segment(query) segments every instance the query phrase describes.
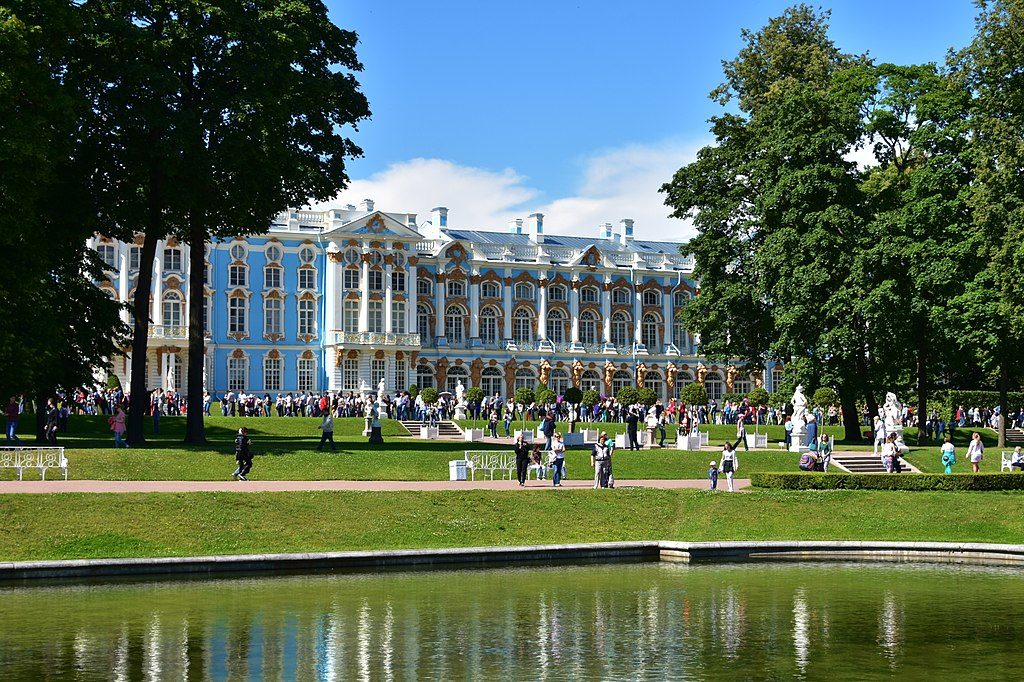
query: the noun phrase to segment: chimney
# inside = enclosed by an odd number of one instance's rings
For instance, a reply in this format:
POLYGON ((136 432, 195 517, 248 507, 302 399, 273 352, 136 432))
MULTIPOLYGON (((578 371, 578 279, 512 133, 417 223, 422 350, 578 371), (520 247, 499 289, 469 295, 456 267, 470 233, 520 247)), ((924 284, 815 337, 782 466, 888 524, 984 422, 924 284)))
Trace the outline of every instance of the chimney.
POLYGON ((543 214, 539 213, 534 213, 529 215, 526 222, 527 233, 532 241, 539 244, 544 242, 543 225, 543 214))
POLYGON ((633 240, 633 219, 623 219, 619 221, 618 235, 618 241, 624 244, 633 240))
POLYGON ((344 210, 349 211, 354 211, 356 210, 356 206, 352 204, 347 204, 344 206, 344 210))
POLYGON ((365 212, 374 212, 374 201, 370 199, 364 199, 360 204, 360 209, 365 212))
POLYGON ((508 224, 509 228, 509 233, 514 234, 523 234, 523 220, 518 218, 509 220, 508 224))
POLYGON ((599 226, 600 234, 600 238, 607 240, 613 240, 613 235, 612 224, 607 222, 599 226))
POLYGON ((448 227, 447 221, 448 209, 444 207, 436 207, 431 210, 432 219, 431 221, 436 229, 443 229, 448 227))

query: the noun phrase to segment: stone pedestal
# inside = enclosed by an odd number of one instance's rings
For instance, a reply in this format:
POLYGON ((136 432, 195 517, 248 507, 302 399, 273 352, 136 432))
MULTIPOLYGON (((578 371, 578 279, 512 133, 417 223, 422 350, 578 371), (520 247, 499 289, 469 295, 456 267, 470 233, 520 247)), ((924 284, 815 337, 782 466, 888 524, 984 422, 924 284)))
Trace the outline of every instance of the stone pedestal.
POLYGON ((661 447, 658 443, 658 439, 656 435, 656 429, 646 429, 647 439, 646 437, 647 442, 643 445, 645 449, 657 449, 661 447))
POLYGON ((807 436, 806 432, 801 433, 791 433, 791 442, 789 450, 790 452, 801 453, 808 450, 807 436))
POLYGON ((363 430, 362 435, 367 437, 371 436, 372 430, 372 417, 365 417, 364 419, 365 425, 363 430))
POLYGON ((454 420, 463 420, 467 419, 466 412, 465 410, 467 406, 465 402, 460 402, 455 406, 454 413, 454 420))
POLYGON ((369 444, 383 445, 384 443, 381 432, 381 426, 372 426, 371 431, 369 437, 369 444))

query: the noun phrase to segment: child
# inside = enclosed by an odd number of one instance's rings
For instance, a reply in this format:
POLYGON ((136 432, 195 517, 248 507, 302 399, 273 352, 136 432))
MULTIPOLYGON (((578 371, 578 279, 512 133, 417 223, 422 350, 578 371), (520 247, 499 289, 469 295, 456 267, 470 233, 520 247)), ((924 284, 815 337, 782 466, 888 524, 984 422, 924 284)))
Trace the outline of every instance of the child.
POLYGON ((955 449, 948 436, 944 438, 944 442, 941 449, 941 460, 946 474, 952 474, 952 467, 956 464, 955 449))
POLYGON ((710 482, 710 489, 715 491, 717 487, 718 477, 718 469, 716 461, 711 461, 709 465, 708 478, 710 482))

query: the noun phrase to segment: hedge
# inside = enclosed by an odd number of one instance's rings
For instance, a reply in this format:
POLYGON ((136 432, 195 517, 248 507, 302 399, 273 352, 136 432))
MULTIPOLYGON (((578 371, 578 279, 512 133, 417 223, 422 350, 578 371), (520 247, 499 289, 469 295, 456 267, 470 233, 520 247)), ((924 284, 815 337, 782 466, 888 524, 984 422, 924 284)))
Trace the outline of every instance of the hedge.
MULTIPOLYGON (((973 407, 984 408, 991 408, 999 405, 999 391, 982 391, 948 390, 946 397, 947 414, 951 418, 957 408, 962 405, 967 411, 973 407)), ((1008 409, 1011 413, 1019 411, 1024 405, 1024 392, 1009 392, 1007 397, 1008 409)))
POLYGON ((985 491, 1024 490, 1024 475, 1014 473, 1000 474, 870 474, 778 473, 765 472, 750 474, 751 483, 753 487, 794 490, 836 490, 843 489, 925 491, 934 490, 963 491, 985 491))

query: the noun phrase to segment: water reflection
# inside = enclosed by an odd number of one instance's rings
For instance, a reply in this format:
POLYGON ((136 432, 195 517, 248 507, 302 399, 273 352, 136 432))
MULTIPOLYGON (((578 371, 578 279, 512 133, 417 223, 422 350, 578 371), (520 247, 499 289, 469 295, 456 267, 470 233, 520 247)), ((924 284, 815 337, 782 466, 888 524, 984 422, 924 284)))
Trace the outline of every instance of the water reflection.
POLYGON ((997 678, 1024 675, 1020 659, 1007 644, 1024 637, 1024 578, 1017 572, 903 565, 893 581, 893 567, 764 565, 711 567, 644 564, 423 573, 396 573, 0 589, 0 679, 229 680, 275 679, 360 680, 477 679, 727 679, 747 677, 863 678, 904 673, 924 667, 953 673, 968 669, 973 660, 957 655, 958 644, 997 678))

